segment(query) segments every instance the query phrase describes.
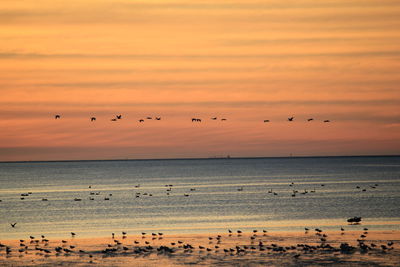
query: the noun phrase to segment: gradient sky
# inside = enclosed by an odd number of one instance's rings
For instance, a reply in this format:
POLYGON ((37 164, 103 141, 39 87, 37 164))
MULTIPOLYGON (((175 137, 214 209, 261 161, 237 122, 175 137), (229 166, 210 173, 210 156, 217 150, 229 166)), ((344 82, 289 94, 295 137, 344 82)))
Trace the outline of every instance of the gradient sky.
POLYGON ((400 154, 400 1, 305 0, 287 1, 265 1, 243 0, 230 1, 102 0, 57 1, 51 0, 2 0, 0 6, 0 161, 35 160, 204 157, 225 156, 288 156, 400 154), (163 120, 139 124, 138 120, 147 116, 161 116, 163 120), (109 120, 118 113, 125 117, 116 123, 109 120), (225 122, 209 120, 213 116, 228 118, 225 122), (203 118, 203 123, 191 123, 191 117, 203 118), (62 114, 62 120, 54 120, 54 114, 62 114), (91 116, 97 116, 95 124, 88 121, 91 116), (295 122, 286 121, 289 116, 295 116, 295 122), (305 122, 311 116, 315 121, 305 122), (322 123, 327 118, 332 123, 322 123))

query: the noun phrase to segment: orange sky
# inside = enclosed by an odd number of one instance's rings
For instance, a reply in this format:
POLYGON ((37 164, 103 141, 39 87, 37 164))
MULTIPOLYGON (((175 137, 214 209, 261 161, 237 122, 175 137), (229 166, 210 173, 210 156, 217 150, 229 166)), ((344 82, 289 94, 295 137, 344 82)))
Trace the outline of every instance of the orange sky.
POLYGON ((240 0, 235 1, 97 0, 62 1, 46 0, 2 1, 0 6, 0 161, 25 160, 205 157, 222 156, 282 156, 400 154, 400 22, 400 1, 395 1, 307 0, 285 1, 270 1, 240 0), (139 124, 138 120, 147 116, 161 116, 163 120, 139 124), (125 117, 117 122, 110 122, 111 118, 120 113, 125 117), (209 120, 214 116, 228 118, 225 122, 209 120), (202 118, 204 122, 195 124, 190 121, 192 117, 202 118), (286 121, 288 116, 296 116, 292 124, 286 121), (55 121, 54 114, 61 114, 63 119, 55 121), (95 124, 88 121, 91 116, 97 116, 95 124), (312 123, 305 122, 308 117, 316 118, 312 123), (264 119, 270 119, 270 124, 263 124, 264 119), (329 118, 332 123, 322 123, 329 118))

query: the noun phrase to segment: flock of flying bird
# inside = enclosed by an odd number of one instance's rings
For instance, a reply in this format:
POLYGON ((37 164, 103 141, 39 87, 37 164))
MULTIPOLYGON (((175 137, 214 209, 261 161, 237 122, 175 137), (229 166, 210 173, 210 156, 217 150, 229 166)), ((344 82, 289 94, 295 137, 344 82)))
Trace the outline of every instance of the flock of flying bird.
MULTIPOLYGON (((122 119, 122 114, 119 114, 112 118, 111 117, 111 121, 117 121, 122 119)), ((194 122, 202 122, 202 119, 198 118, 192 118, 191 121, 194 122)), ((287 121, 291 122, 294 121, 295 116, 292 116, 287 118, 287 121)), ((61 115, 57 114, 53 117, 55 117, 55 119, 61 119, 61 115)), ((96 121, 96 117, 91 117, 90 120, 92 122, 96 121)), ((145 118, 147 119, 146 120, 152 120, 154 118, 150 116, 149 116, 145 118)), ((266 123, 270 122, 269 118, 262 121, 265 123, 266 123)), ((154 119, 159 121, 162 118, 156 116, 154 119)), ((314 120, 314 118, 308 118, 307 121, 310 122, 314 120)), ((145 121, 145 120, 146 119, 139 119, 138 121, 141 123, 145 121)), ((211 120, 218 120, 218 118, 216 117, 212 117, 211 120)), ((323 120, 324 123, 328 123, 331 121, 329 120, 323 120)), ((224 118, 219 119, 222 121, 226 121, 228 119, 224 118)))

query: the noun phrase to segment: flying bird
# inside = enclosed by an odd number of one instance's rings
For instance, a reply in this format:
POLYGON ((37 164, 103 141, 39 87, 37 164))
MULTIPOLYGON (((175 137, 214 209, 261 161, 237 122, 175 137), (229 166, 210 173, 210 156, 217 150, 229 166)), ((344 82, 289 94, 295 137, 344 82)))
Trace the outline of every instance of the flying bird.
POLYGON ((11 223, 9 224, 13 227, 11 228, 15 228, 15 225, 18 223, 16 222, 15 223, 11 223))
POLYGON ((269 122, 271 121, 269 120, 264 120, 264 123, 269 122))
POLYGON ((91 117, 91 120, 92 122, 97 120, 96 119, 95 117, 91 117))
POLYGON ((326 123, 330 122, 330 120, 324 120, 324 123, 326 123))
POLYGON ((117 120, 118 119, 122 119, 122 115, 120 114, 121 115, 116 115, 117 120))
POLYGON ((161 120, 161 117, 157 117, 154 119, 158 120, 161 120))
POLYGON ((61 116, 57 114, 56 116, 55 114, 55 119, 60 119, 61 116))
POLYGON ((142 119, 140 119, 139 122, 144 122, 144 120, 142 119))
POLYGON ((310 118, 306 121, 313 121, 315 119, 312 118, 310 118))
POLYGON ((217 120, 217 117, 212 117, 214 118, 210 118, 213 120, 217 120))
POLYGON ((290 117, 289 116, 288 121, 293 121, 294 119, 293 115, 292 117, 290 117))
POLYGON ((228 119, 222 118, 221 121, 226 121, 228 119))

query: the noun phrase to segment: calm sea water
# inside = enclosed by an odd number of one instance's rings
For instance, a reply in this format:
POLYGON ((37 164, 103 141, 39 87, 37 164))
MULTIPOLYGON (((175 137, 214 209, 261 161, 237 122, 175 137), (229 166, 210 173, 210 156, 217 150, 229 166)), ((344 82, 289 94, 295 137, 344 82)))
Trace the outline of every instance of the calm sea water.
POLYGON ((108 236, 113 232, 126 231, 130 234, 138 234, 143 231, 161 231, 167 233, 225 232, 228 228, 245 230, 256 229, 266 229, 272 231, 297 231, 307 227, 321 227, 326 230, 337 230, 341 226, 355 229, 366 226, 376 230, 391 229, 400 230, 400 157, 329 157, 325 158, 277 158, 231 159, 167 160, 52 162, 16 163, 0 163, 0 239, 25 238, 30 235, 44 234, 49 237, 68 237, 71 231, 77 232, 80 237, 108 236), (363 226, 347 226, 346 218, 360 215, 363 219, 363 226), (21 194, 32 192, 22 200, 21 194), (17 221, 15 229, 9 225, 17 221), (296 196, 292 196, 293 190, 297 190, 296 196), (75 197, 83 200, 74 201, 75 197))

